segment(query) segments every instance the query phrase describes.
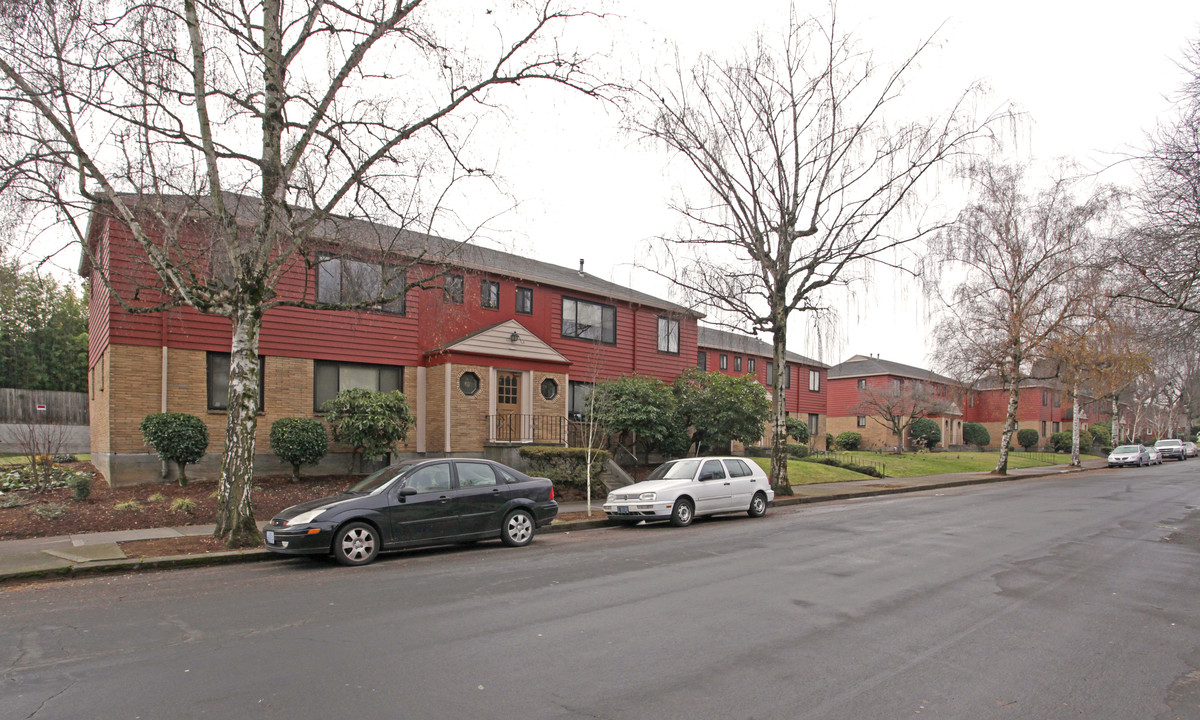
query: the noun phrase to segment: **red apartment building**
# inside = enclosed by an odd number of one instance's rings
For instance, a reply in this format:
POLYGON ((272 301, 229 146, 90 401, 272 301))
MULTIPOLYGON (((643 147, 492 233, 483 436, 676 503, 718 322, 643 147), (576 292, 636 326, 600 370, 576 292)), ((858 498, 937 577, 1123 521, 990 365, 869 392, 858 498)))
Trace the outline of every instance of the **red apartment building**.
MULTIPOLYGON (((735 333, 699 326, 697 364, 703 371, 717 371, 730 375, 751 375, 770 390, 773 383, 773 347, 768 343, 735 333)), ((810 446, 824 450, 825 445, 828 365, 789 351, 785 355, 786 361, 784 365, 785 407, 789 415, 806 420, 811 433, 810 446)))
MULTIPOLYGON (((1034 428, 1039 434, 1039 446, 1045 445, 1050 435, 1065 430, 1070 430, 1072 425, 1072 398, 1056 381, 1042 380, 1028 380, 1018 391, 1017 430, 1034 428)), ((967 394, 967 406, 965 410, 965 421, 981 423, 987 428, 994 446, 999 447, 1008 408, 1008 392, 996 380, 986 380, 967 394)), ((1086 429, 1089 423, 1108 418, 1108 413, 1100 414, 1097 405, 1089 402, 1083 405, 1081 416, 1081 428, 1086 429), (1098 416, 1090 416, 1095 411, 1098 416)), ((1014 434, 1013 445, 1017 444, 1014 434)))
MULTIPOLYGON (((486 448, 534 441, 565 442, 569 416, 579 412, 593 382, 636 372, 669 381, 696 362, 699 313, 583 272, 481 247, 465 246, 449 258, 455 269, 445 278, 444 289, 410 291, 403 299, 378 310, 336 311, 277 306, 266 313, 259 342, 263 363, 262 410, 258 421, 256 469, 267 474, 287 471, 270 452, 268 437, 272 421, 291 416, 321 418, 320 405, 344 388, 402 389, 414 410, 415 424, 401 454, 483 454, 486 448)), ((126 301, 151 305, 154 294, 137 291, 153 279, 127 226, 97 210, 91 216, 88 239, 99 268, 84 259, 79 271, 89 282, 89 384, 92 461, 116 486, 161 480, 160 462, 143 443, 138 423, 150 412, 187 412, 204 418, 210 432, 208 455, 194 468, 196 477, 215 477, 224 445, 231 324, 225 319, 182 307, 163 312, 139 314, 125 311, 100 278, 103 272, 126 301)), ((291 263, 276 291, 283 297, 320 302, 353 302, 354 282, 381 265, 354 259, 344 248, 397 230, 359 221, 338 221, 339 253, 291 263)), ((319 471, 344 471, 346 455, 331 453, 319 471)), ((202 219, 196 218, 195 233, 202 233, 202 219)))
MULTIPOLYGON (((885 448, 908 445, 908 438, 898 438, 882 413, 866 406, 863 401, 871 397, 880 402, 890 398, 892 408, 936 407, 938 411, 927 416, 941 425, 943 447, 962 443, 963 412, 960 404, 963 393, 960 385, 952 379, 927 370, 867 355, 857 355, 829 369, 829 432, 835 436, 848 430, 862 434, 864 447, 885 448)), ((909 415, 897 413, 906 420, 909 415)))

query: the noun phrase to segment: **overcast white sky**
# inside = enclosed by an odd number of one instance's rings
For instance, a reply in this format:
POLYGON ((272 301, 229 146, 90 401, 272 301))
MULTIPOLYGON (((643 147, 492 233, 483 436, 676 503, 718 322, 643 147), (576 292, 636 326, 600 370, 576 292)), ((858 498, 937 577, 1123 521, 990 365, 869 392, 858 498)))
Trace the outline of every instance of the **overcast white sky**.
MULTIPOLYGON (((1087 170, 1101 171, 1137 145, 1168 107, 1165 97, 1179 89, 1183 76, 1176 64, 1188 39, 1200 35, 1200 5, 1194 2, 1155 0, 1133 4, 1014 0, 1005 4, 936 0, 902 3, 860 0, 839 5, 839 22, 885 61, 908 54, 921 39, 937 31, 938 46, 924 57, 921 73, 913 76, 913 91, 947 103, 974 79, 988 84, 992 108, 1011 102, 1029 116, 1027 130, 1012 149, 1023 159, 1043 161, 1070 156, 1087 170)), ((676 223, 666 204, 680 180, 667 174, 667 156, 640 145, 619 130, 620 115, 580 98, 559 96, 536 114, 518 119, 526 128, 504 143, 499 167, 520 207, 495 223, 497 237, 516 251, 569 267, 585 257, 587 271, 668 298, 671 288, 633 265, 645 260, 648 238, 669 233, 676 223)), ((669 43, 678 43, 684 56, 703 51, 730 52, 743 45, 756 29, 786 22, 787 0, 749 0, 731 14, 728 3, 712 0, 620 2, 613 7, 623 17, 613 53, 628 70, 663 62, 669 43)), ((841 303, 835 337, 820 341, 802 330, 810 323, 794 318, 788 348, 834 365, 856 353, 877 353, 888 359, 920 366, 929 365, 927 339, 933 313, 913 280, 877 273, 873 283, 841 303)), ((797 2, 799 14, 823 13, 826 4, 797 2)), ((1102 176, 1114 183, 1128 178, 1120 166, 1102 176)))
MULTIPOLYGON (((1166 97, 1178 89, 1184 76, 1175 64, 1189 38, 1200 36, 1200 5, 1193 0, 1144 0, 1136 4, 1027 0, 993 3, 934 0, 898 3, 887 0, 842 0, 838 22, 884 63, 907 56, 922 39, 937 31, 937 46, 924 56, 920 73, 912 76, 911 98, 930 98, 930 115, 944 108, 972 81, 983 80, 991 90, 986 110, 1012 104, 1029 114, 1027 129, 1013 148, 1021 158, 1041 161, 1071 156, 1086 169, 1100 171, 1137 146, 1168 107, 1166 97)), ((665 153, 642 145, 620 131, 621 115, 610 106, 567 93, 527 90, 534 101, 507 114, 502 137, 495 138, 495 160, 516 208, 490 223, 488 236, 507 249, 572 268, 584 257, 588 272, 674 300, 670 285, 634 267, 646 260, 649 239, 672 232, 677 220, 666 204, 682 181, 665 153)), ((750 39, 755 30, 785 25, 788 0, 745 0, 731 12, 729 3, 712 0, 610 0, 614 18, 596 32, 594 40, 627 81, 669 63, 676 43, 684 59, 706 51, 728 56, 750 39)), ((895 361, 928 366, 927 337, 936 310, 923 301, 915 281, 876 273, 872 283, 839 303, 840 318, 833 337, 814 338, 805 319, 792 319, 789 348, 833 365, 856 353, 876 353, 895 361)), ((796 1, 798 15, 827 13, 827 3, 796 1)), ((54 261, 60 267, 73 268, 77 254, 63 254, 54 261)), ((1111 182, 1128 179, 1120 166, 1102 176, 1111 182)))

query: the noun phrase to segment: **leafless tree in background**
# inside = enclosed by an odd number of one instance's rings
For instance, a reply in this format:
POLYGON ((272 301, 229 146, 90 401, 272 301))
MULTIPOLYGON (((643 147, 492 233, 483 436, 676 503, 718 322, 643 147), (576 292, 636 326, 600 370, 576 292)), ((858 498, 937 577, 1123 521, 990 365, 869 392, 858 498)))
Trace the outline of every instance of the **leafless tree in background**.
POLYGON ((867 388, 858 391, 860 400, 851 411, 854 415, 862 415, 890 430, 897 437, 897 450, 903 450, 907 429, 917 420, 947 412, 952 404, 946 399, 932 394, 925 383, 913 380, 906 380, 902 382, 892 382, 886 387, 867 388))
MULTIPOLYGON (((691 301, 715 311, 735 329, 771 335, 774 368, 784 368, 788 329, 793 313, 824 310, 822 291, 860 278, 867 261, 896 262, 893 251, 941 227, 939 219, 899 217, 916 202, 917 189, 943 166, 951 166, 988 135, 993 116, 979 123, 973 112, 974 87, 941 115, 909 123, 884 116, 897 103, 929 42, 923 42, 894 69, 883 70, 837 26, 836 18, 800 20, 792 13, 780 37, 759 34, 741 56, 728 61, 705 55, 694 68, 644 92, 649 109, 636 130, 679 155, 694 172, 704 191, 677 204, 684 228, 664 243, 669 261, 652 269, 678 285, 691 301)), ((773 385, 771 485, 778 494, 792 495, 787 473, 784 373, 776 372, 773 385)))
POLYGON ((1046 360, 1050 345, 1067 323, 1084 317, 1089 296, 1099 287, 1099 276, 1096 231, 1114 197, 1110 191, 1098 190, 1079 202, 1075 197, 1071 181, 1059 178, 1037 194, 1028 193, 1022 168, 982 162, 969 173, 976 198, 939 238, 935 261, 952 264, 948 272, 965 272, 963 281, 956 283, 945 300, 947 311, 935 328, 935 360, 943 370, 970 384, 986 377, 999 379, 1009 398, 996 473, 1007 473, 1008 449, 1016 425, 1019 390, 1024 380, 1041 377, 1034 374, 1035 363, 1046 360))
MULTIPOLYGON (((53 213, 85 247, 85 222, 93 208, 110 214, 130 228, 159 292, 117 299, 130 311, 147 312, 183 305, 230 320, 232 335, 226 447, 222 465, 216 535, 232 547, 259 543, 250 498, 258 404, 259 332, 264 312, 281 305, 352 308, 373 307, 398 300, 415 284, 404 271, 426 248, 406 246, 407 230, 429 230, 456 180, 489 174, 473 158, 472 131, 482 114, 496 111, 506 86, 543 81, 594 95, 602 92, 566 32, 593 13, 560 8, 555 1, 492 4, 380 0, 231 3, 215 0, 8 0, 0 4, 0 131, 9 150, 0 161, 0 191, 53 213), (280 298, 276 282, 296 263, 314 263, 317 253, 340 254, 332 239, 351 241, 354 257, 367 260, 353 302, 317 303, 280 298), (396 230, 353 220, 383 220, 396 230)), ((488 137, 482 150, 493 150, 497 139, 488 137)))

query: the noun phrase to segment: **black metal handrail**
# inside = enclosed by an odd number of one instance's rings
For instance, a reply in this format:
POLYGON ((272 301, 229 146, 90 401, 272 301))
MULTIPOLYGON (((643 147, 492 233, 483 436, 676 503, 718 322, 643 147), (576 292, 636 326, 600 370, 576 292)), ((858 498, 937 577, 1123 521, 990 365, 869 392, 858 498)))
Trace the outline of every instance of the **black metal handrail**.
POLYGON ((496 442, 545 442, 566 444, 567 439, 567 421, 565 417, 553 415, 498 414, 488 416, 489 438, 496 442))

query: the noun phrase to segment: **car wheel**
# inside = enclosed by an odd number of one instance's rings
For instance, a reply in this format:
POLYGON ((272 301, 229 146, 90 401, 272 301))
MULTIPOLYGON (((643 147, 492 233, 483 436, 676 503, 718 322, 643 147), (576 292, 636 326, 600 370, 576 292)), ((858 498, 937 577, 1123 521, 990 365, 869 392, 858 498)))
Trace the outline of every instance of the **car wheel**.
POLYGON ((680 498, 675 502, 670 519, 670 523, 676 527, 685 527, 691 524, 694 518, 694 506, 691 500, 687 498, 680 498))
POLYGON ((360 566, 372 562, 377 556, 379 550, 380 538, 375 528, 368 524, 361 522, 352 522, 339 529, 333 544, 333 553, 338 563, 347 566, 360 566))
POLYGON ((758 518, 762 517, 766 514, 768 505, 765 494, 760 492, 755 494, 751 501, 748 511, 749 518, 758 518))
POLYGON ((513 547, 519 547, 527 545, 531 542, 534 534, 534 524, 533 517, 525 510, 518 509, 513 511, 504 519, 501 529, 501 538, 504 544, 513 547))

